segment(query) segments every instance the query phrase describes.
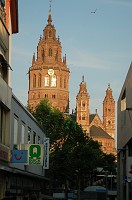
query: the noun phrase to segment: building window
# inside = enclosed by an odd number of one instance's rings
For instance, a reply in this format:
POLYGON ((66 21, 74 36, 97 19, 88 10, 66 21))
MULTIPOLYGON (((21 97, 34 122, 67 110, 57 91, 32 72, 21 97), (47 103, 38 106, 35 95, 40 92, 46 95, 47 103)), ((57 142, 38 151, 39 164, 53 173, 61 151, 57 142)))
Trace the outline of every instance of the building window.
POLYGON ((50 78, 49 80, 49 75, 46 75, 45 78, 45 86, 49 86, 49 82, 50 78))
POLYGON ((49 37, 53 36, 52 35, 52 32, 50 30, 49 32, 49 37))
POLYGON ((35 94, 33 92, 32 99, 35 99, 35 94))
POLYGON ((39 74, 38 79, 38 87, 41 87, 41 74, 39 74))
POLYGON ((45 53, 43 48, 41 54, 42 52, 42 61, 44 61, 45 53))
POLYGON ((84 109, 85 106, 85 102, 84 101, 82 105, 84 109))
POLYGON ((14 144, 17 144, 18 140, 18 118, 15 114, 14 116, 14 144))
POLYGON ((2 142, 4 135, 5 137, 6 125, 6 116, 7 112, 1 105, 0 110, 0 143, 2 142))
POLYGON ((37 133, 33 132, 33 144, 36 144, 36 134, 37 133))
POLYGON ((35 89, 36 85, 36 75, 34 73, 33 78, 33 86, 35 89))
POLYGON ((124 90, 121 100, 121 111, 127 110, 126 109, 126 90, 124 90))
POLYGON ((62 77, 60 77, 60 88, 62 88, 62 77))
POLYGON ((38 136, 38 144, 40 144, 40 136, 38 136))
POLYGON ((126 109, 126 90, 124 90, 121 100, 121 126, 124 126, 126 123, 126 111, 125 113, 126 109))
POLYGON ((128 156, 131 157, 132 157, 132 146, 131 142, 128 146, 128 156))
POLYGON ((45 98, 48 98, 48 94, 45 94, 45 98))
POLYGON ((49 52, 49 57, 52 57, 52 49, 50 47, 49 52))
POLYGON ((56 75, 53 75, 51 78, 51 87, 56 87, 56 75))
POLYGON ((85 120, 85 115, 83 115, 82 118, 82 120, 85 120))
POLYGON ((32 143, 31 142, 31 129, 32 128, 28 127, 28 144, 32 143))
POLYGON ((20 144, 24 144, 25 142, 25 133, 26 127, 25 129, 25 124, 26 123, 22 122, 21 129, 21 139, 20 144))
POLYGON ((66 88, 66 78, 64 78, 64 88, 66 88))
POLYGON ((55 99, 56 97, 56 95, 52 95, 52 98, 55 99))

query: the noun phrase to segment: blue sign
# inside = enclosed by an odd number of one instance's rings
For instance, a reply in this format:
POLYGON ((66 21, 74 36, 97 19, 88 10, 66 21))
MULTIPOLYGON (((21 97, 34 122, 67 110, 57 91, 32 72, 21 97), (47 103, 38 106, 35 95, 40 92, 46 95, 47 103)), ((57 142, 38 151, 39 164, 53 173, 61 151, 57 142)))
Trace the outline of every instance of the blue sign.
POLYGON ((25 150, 12 150, 12 157, 11 162, 14 163, 27 163, 27 152, 29 151, 25 150))

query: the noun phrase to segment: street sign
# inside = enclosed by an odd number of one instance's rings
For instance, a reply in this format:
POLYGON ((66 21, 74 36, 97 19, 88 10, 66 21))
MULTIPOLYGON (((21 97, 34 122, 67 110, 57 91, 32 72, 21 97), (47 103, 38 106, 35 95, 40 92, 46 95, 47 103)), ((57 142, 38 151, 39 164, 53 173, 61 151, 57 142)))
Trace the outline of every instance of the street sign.
POLYGON ((44 138, 44 169, 49 169, 49 138, 44 138))
POLYGON ((12 150, 12 154, 11 161, 13 163, 27 163, 27 150, 12 150))

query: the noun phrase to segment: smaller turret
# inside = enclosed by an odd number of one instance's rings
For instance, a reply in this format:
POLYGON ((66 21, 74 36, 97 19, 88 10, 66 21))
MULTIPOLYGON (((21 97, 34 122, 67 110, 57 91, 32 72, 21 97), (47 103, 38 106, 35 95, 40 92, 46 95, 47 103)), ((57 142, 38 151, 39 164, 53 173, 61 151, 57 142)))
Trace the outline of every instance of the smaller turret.
POLYGON ((33 55, 32 62, 32 66, 35 62, 35 52, 33 55))

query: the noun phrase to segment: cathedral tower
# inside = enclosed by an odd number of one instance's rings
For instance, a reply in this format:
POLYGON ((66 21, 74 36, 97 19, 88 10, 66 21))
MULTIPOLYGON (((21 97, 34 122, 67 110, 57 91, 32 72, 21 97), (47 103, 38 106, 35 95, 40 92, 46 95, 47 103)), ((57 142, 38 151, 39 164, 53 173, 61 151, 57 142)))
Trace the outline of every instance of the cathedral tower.
POLYGON ((114 138, 115 134, 115 103, 112 93, 112 89, 110 88, 110 84, 108 84, 108 87, 106 91, 106 95, 103 102, 103 124, 106 132, 113 138, 114 138))
POLYGON ((37 48, 37 56, 33 55, 32 64, 30 68, 29 69, 29 83, 28 100, 28 104, 33 110, 40 101, 41 100, 45 98, 49 99, 50 102, 53 107, 57 107, 62 112, 69 112, 69 76, 70 72, 68 66, 67 68, 66 59, 66 55, 65 55, 62 60, 62 50, 61 43, 59 38, 60 37, 56 38, 56 29, 52 23, 51 8, 48 15, 48 16, 47 24, 43 31, 43 36, 40 37, 37 48))
POLYGON ((81 124, 83 129, 86 133, 87 134, 89 134, 89 102, 90 98, 88 92, 87 93, 86 83, 84 81, 84 75, 82 78, 82 81, 80 85, 80 89, 78 95, 77 93, 76 102, 76 120, 78 124, 81 124))

